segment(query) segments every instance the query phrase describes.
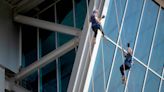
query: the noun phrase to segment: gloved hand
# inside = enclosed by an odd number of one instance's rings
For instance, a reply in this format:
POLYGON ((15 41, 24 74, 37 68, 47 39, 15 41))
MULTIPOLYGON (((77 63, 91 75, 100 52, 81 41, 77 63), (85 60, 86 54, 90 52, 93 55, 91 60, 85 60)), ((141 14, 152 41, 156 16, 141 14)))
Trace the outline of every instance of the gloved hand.
POLYGON ((103 15, 102 18, 105 18, 105 15, 103 15))

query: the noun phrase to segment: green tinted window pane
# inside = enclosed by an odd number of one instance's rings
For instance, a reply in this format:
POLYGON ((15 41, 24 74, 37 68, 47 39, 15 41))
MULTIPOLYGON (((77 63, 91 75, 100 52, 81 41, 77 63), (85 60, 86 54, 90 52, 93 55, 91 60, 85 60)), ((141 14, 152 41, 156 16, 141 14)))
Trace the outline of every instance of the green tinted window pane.
POLYGON ((78 28, 82 29, 83 27, 86 16, 87 11, 86 0, 74 0, 75 2, 75 14, 76 24, 76 28, 78 28))
POLYGON ((42 68, 40 73, 41 77, 40 78, 42 84, 41 85, 41 92, 56 92, 57 90, 57 84, 56 69, 56 61, 53 61, 53 62, 49 64, 42 68))
POLYGON ((61 57, 60 57, 59 61, 61 65, 60 68, 61 66, 61 71, 60 69, 61 73, 61 84, 62 92, 66 92, 69 82, 70 77, 71 75, 74 62, 76 53, 74 49, 70 51, 66 54, 61 57))
POLYGON ((136 61, 134 61, 134 63, 131 69, 130 77, 129 78, 127 90, 130 92, 141 92, 142 91, 142 87, 145 75, 146 68, 142 65, 136 61))
POLYGON ((136 49, 135 56, 144 63, 147 64, 148 60, 149 52, 150 54, 150 49, 152 41, 154 31, 157 17, 157 13, 158 13, 159 6, 151 0, 147 0, 146 3, 145 7, 142 21, 141 26, 140 32, 139 35, 137 44, 136 49))
POLYGON ((22 25, 22 67, 25 67, 31 64, 35 61, 37 60, 37 39, 36 34, 37 36, 37 31, 36 31, 37 29, 33 27, 25 25, 22 25))
POLYGON ((156 33, 156 36, 153 48, 152 55, 150 63, 150 67, 154 70, 159 74, 162 75, 162 71, 164 64, 164 56, 163 58, 164 52, 164 36, 163 38, 164 34, 164 30, 163 32, 164 26, 164 20, 163 22, 164 18, 164 10, 161 10, 161 13, 159 18, 159 22, 156 33))
POLYGON ((31 74, 22 80, 20 83, 23 87, 33 92, 38 92, 38 72, 35 72, 31 74))
POLYGON ((145 88, 145 92, 158 92, 158 90, 160 82, 160 78, 154 74, 150 71, 149 70, 148 75, 146 82, 145 88))
POLYGON ((55 10, 53 9, 55 9, 53 5, 52 7, 51 7, 39 15, 39 19, 44 20, 51 22, 54 22, 55 20, 55 10))
POLYGON ((40 29, 39 34, 39 39, 40 45, 39 43, 40 47, 40 56, 43 56, 49 53, 55 49, 55 33, 47 30, 40 29))
POLYGON ((66 0, 59 0, 61 1, 56 4, 57 6, 56 5, 57 9, 57 15, 58 23, 70 26, 73 26, 73 5, 72 1, 66 0), (63 7, 64 6, 66 7, 63 7))

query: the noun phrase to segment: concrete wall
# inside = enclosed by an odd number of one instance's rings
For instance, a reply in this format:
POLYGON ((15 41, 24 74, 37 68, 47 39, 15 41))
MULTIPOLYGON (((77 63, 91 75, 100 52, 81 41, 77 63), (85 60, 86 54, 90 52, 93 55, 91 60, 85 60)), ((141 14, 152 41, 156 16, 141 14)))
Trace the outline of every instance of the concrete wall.
POLYGON ((5 87, 5 70, 4 69, 0 67, 0 92, 6 92, 4 91, 5 87))
POLYGON ((0 0, 0 65, 14 72, 18 72, 19 62, 19 32, 15 25, 15 23, 11 20, 13 20, 12 17, 12 11, 8 4, 4 1, 6 0, 0 0))

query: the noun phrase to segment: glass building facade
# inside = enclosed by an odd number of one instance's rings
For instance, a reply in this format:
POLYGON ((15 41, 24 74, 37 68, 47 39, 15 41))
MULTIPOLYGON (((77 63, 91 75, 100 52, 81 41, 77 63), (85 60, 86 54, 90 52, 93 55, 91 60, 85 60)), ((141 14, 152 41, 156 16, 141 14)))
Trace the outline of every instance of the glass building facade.
MULTIPOLYGON (((98 49, 92 49, 97 51, 97 53, 91 53, 96 55, 94 63, 91 77, 91 81, 89 81, 89 87, 88 92, 164 92, 164 50, 164 9, 152 0, 99 0, 105 2, 101 8, 102 3, 93 3, 100 7, 100 11, 102 7, 102 14, 105 14, 105 19, 102 24, 105 37, 101 37, 100 42, 98 45, 98 49), (119 68, 123 63, 125 59, 122 54, 122 49, 127 49, 126 45, 129 41, 133 50, 133 64, 131 69, 126 72, 127 81, 127 85, 122 84, 121 78, 121 74, 119 68)), ((60 57, 55 59, 50 63, 43 67, 39 68, 31 74, 20 81, 19 84, 32 92, 67 92, 72 73, 73 68, 76 67, 75 61, 79 46, 78 46, 73 49, 60 57)), ((40 62, 40 59, 61 46, 74 38, 74 36, 69 35, 62 33, 56 32, 22 24, 20 24, 21 53, 21 68, 25 68, 35 62, 40 62)), ((42 20, 63 25, 69 26, 73 28, 77 28, 84 31, 85 20, 87 19, 88 5, 92 1, 98 1, 96 0, 46 0, 40 4, 34 9, 22 15, 28 16, 42 20), (38 8, 39 12, 36 12, 38 8)))
MULTIPOLYGON (((33 92, 66 92, 68 85, 72 69, 74 62, 75 57, 77 48, 74 48, 74 49, 70 51, 64 55, 59 58, 56 59, 51 63, 39 69, 25 78, 20 82, 21 85, 27 89, 33 92)), ((24 25, 20 25, 21 30, 22 48, 22 54, 21 61, 22 59, 21 67, 24 68, 35 62, 39 62, 39 59, 43 57, 52 51, 61 46, 72 39, 73 39, 73 36, 61 33, 49 31, 49 30, 42 29, 35 27, 24 25)), ((47 21, 64 25, 80 29, 84 28, 83 27, 87 9, 86 7, 87 5, 86 0, 46 0, 38 6, 36 7, 43 11, 41 11, 36 13, 34 10, 28 11, 30 12, 24 15, 34 17, 36 18, 47 21)))
POLYGON ((93 68, 89 89, 89 92, 164 92, 164 82, 163 78, 164 74, 164 60, 163 56, 164 46, 164 41, 163 43, 164 37, 163 38, 164 32, 163 33, 164 28, 164 9, 162 8, 156 3, 152 0, 109 0, 107 6, 103 6, 107 9, 106 13, 106 18, 103 27, 104 32, 107 37, 102 37, 98 46, 98 52, 96 53, 96 57, 95 64, 93 68), (120 69, 120 67, 123 63, 125 58, 122 53, 122 49, 128 50, 126 44, 129 42, 133 51, 133 60, 132 58, 133 63, 131 69, 126 72, 127 81, 126 85, 122 84, 120 69))

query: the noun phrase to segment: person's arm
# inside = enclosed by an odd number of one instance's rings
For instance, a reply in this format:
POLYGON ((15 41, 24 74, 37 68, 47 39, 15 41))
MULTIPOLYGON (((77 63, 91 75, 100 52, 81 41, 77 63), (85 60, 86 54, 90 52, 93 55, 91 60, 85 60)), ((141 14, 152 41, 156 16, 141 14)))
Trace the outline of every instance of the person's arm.
POLYGON ((125 58, 127 55, 127 54, 124 50, 123 53, 125 58))
POLYGON ((99 23, 101 23, 101 21, 104 17, 105 18, 104 14, 102 17, 97 17, 95 16, 96 21, 99 23))
POLYGON ((96 21, 100 24, 101 22, 101 18, 95 17, 96 21))

